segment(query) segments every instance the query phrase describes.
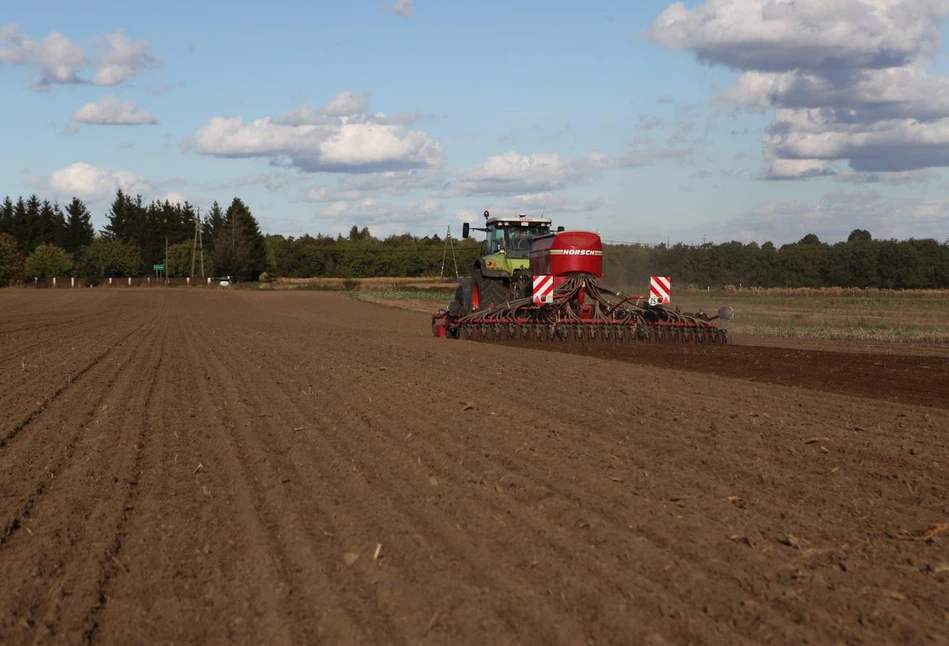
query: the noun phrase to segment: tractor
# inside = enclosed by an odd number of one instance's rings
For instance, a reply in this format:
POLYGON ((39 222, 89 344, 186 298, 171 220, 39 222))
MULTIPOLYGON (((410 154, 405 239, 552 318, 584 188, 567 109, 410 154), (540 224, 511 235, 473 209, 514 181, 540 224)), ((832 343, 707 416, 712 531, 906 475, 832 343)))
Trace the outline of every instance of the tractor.
MULTIPOLYGON (((525 213, 515 217, 493 216, 485 209, 484 214, 485 227, 471 227, 467 222, 463 224, 462 237, 468 239, 472 230, 486 232, 486 237, 482 244, 482 255, 474 262, 470 277, 461 278, 454 299, 449 306, 449 310, 453 315, 458 316, 527 296, 531 289, 530 252, 534 238, 550 234, 552 219, 528 217, 525 213)), ((565 227, 558 227, 557 231, 563 231, 565 227)))
MULTIPOLYGON (((664 341, 704 343, 727 343, 727 330, 719 327, 719 322, 730 320, 734 315, 733 309, 725 305, 712 317, 702 311, 686 313, 670 305, 671 277, 654 275, 650 281, 650 296, 629 296, 600 283, 603 272, 603 245, 599 233, 584 231, 565 231, 563 226, 552 232, 550 219, 526 217, 493 217, 485 210, 485 227, 475 229, 486 233, 482 254, 475 262, 470 277, 461 278, 452 301, 432 316, 432 331, 436 337, 500 341, 599 342, 664 341)), ((465 222, 462 237, 468 238, 472 228, 465 222)))

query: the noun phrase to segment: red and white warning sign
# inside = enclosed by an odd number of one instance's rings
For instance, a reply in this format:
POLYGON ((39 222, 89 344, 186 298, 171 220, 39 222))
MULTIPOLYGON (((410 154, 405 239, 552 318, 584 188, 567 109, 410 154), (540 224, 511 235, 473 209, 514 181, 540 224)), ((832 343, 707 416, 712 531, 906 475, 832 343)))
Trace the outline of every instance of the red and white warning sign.
POLYGON ((533 277, 533 301, 538 304, 547 303, 553 303, 554 299, 553 295, 554 291, 554 277, 551 275, 538 275, 533 277))
POLYGON ((654 299, 657 304, 668 304, 672 301, 670 297, 671 291, 671 277, 653 276, 650 280, 650 302, 654 299))

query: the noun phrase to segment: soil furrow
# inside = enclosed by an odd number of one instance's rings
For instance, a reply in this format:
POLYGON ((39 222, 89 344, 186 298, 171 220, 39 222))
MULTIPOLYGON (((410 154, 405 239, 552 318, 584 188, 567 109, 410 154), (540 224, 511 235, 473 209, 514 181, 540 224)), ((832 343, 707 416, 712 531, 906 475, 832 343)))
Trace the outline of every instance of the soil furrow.
POLYGON ((127 339, 145 326, 144 322, 121 337, 83 366, 69 376, 65 382, 44 398, 40 404, 34 408, 23 418, 12 426, 0 439, 0 449, 5 449, 14 438, 27 427, 73 384, 108 356, 127 339))
POLYGON ((940 644, 949 642, 948 504, 949 409, 942 405, 945 358, 793 348, 644 346, 594 356, 431 338, 428 316, 370 305, 337 294, 217 290, 97 290, 0 292, 2 322, 0 374, 0 522, 0 643, 397 643, 940 644))
POLYGON ((82 642, 89 644, 98 641, 101 615, 110 600, 111 590, 115 583, 115 578, 132 572, 124 561, 123 550, 125 535, 129 522, 136 509, 143 473, 143 461, 146 450, 151 442, 153 404, 156 388, 162 375, 162 368, 167 339, 167 321, 159 319, 152 324, 160 338, 156 343, 158 350, 153 369, 149 368, 150 376, 146 381, 148 388, 140 413, 141 417, 137 436, 132 446, 133 458, 119 517, 111 540, 99 563, 99 574, 93 595, 95 602, 88 611, 83 622, 86 627, 82 634, 82 642))
MULTIPOLYGON (((12 603, 20 623, 9 625, 0 621, 0 632, 10 630, 7 641, 18 643, 32 633, 34 639, 46 640, 56 637, 70 641, 79 641, 84 631, 85 608, 90 607, 100 599, 97 587, 103 560, 107 557, 125 509, 124 494, 132 480, 136 438, 140 427, 137 411, 144 401, 148 385, 141 377, 160 359, 160 349, 147 341, 155 329, 153 324, 145 331, 141 345, 118 357, 125 365, 110 388, 102 385, 107 394, 102 405, 96 407, 95 420, 85 426, 68 461, 30 513, 22 528, 6 544, 2 566, 5 577, 19 583, 6 591, 6 601, 12 603), (99 494, 91 499, 81 494, 91 484, 100 488, 99 494)), ((57 414, 69 415, 69 409, 56 407, 57 414)))
MULTIPOLYGON (((374 474, 372 464, 360 459, 360 446, 370 446, 390 457, 390 465, 413 465, 406 473, 385 473, 392 480, 383 486, 393 500, 399 488, 395 483, 424 482, 434 476, 440 490, 472 490, 471 483, 480 491, 489 490, 493 495, 480 495, 473 506, 464 505, 464 497, 449 513, 460 518, 473 518, 483 508, 496 517, 503 517, 506 525, 515 524, 517 532, 527 531, 533 537, 534 563, 541 563, 557 572, 557 564, 571 556, 604 582, 611 582, 619 589, 635 589, 648 594, 649 582, 639 578, 634 587, 619 574, 628 562, 629 549, 642 553, 643 545, 632 546, 628 524, 630 519, 600 524, 598 546, 601 550, 595 554, 581 548, 576 542, 589 543, 580 524, 603 512, 594 496, 577 496, 572 491, 559 503, 570 517, 572 526, 560 527, 570 533, 562 538, 549 532, 557 525, 545 514, 517 501, 518 488, 508 489, 497 495, 492 489, 500 484, 484 482, 476 473, 442 457, 446 454, 433 443, 417 439, 407 443, 402 437, 406 434, 420 439, 429 434, 434 437, 444 436, 436 420, 417 417, 405 424, 375 412, 391 410, 397 404, 386 394, 375 391, 373 404, 360 418, 329 417, 331 408, 325 402, 343 402, 359 391, 358 385, 335 380, 331 383, 317 385, 322 395, 318 401, 292 397, 278 389, 271 389, 266 397, 283 402, 281 410, 296 409, 300 411, 298 420, 325 419, 319 437, 327 440, 327 428, 352 428, 351 433, 333 433, 333 440, 344 444, 335 450, 338 455, 346 455, 357 464, 359 471, 376 480, 383 474, 374 474), (359 437, 360 441, 346 443, 346 437, 359 437), (416 469, 416 457, 423 458, 416 469), (626 558, 622 555, 623 548, 627 551, 626 558)), ((246 352, 237 353, 234 360, 244 363, 232 372, 250 375, 254 363, 263 359, 256 356, 252 347, 246 346, 246 352)), ((485 464, 479 459, 484 445, 460 452, 470 458, 469 463, 481 464, 480 474, 498 470, 496 464, 485 464)), ((651 556, 642 555, 642 563, 668 563, 670 543, 655 547, 651 556)), ((658 569, 650 578, 657 590, 668 579, 668 572, 658 569)), ((419 491, 413 490, 409 497, 399 501, 400 508, 406 507, 405 513, 411 515, 411 500, 419 496, 419 491)), ((419 526, 434 526, 432 519, 424 515, 418 520, 419 526)), ((472 545, 458 545, 458 556, 472 551, 472 545)), ((580 604, 580 599, 569 600, 573 608, 580 604)), ((684 582, 682 590, 689 590, 695 587, 684 582)), ((723 581, 732 585, 731 577, 722 576, 723 581)), ((445 510, 433 508, 434 513, 444 514, 445 510)), ((681 604, 684 608, 686 602, 698 600, 685 598, 681 604)), ((450 542, 450 537, 443 537, 439 543, 450 542)), ((665 612, 672 614, 672 607, 667 607, 665 612)), ((700 569, 704 564, 695 562, 700 569)), ((447 449, 453 450, 450 442, 447 449)))
MULTIPOLYGON (((74 431, 63 439, 62 434, 66 433, 66 422, 61 422, 58 430, 55 422, 49 423, 41 436, 34 436, 31 442, 14 445, 0 457, 0 464, 15 481, 3 484, 0 489, 3 493, 2 510, 6 516, 10 510, 16 509, 9 520, 5 520, 3 533, 0 537, 0 548, 6 543, 28 518, 39 501, 55 483, 55 477, 61 477, 66 467, 74 466, 76 447, 80 439, 102 411, 103 402, 108 398, 122 397, 113 388, 116 381, 126 368, 126 362, 121 359, 104 371, 104 375, 98 376, 101 387, 93 400, 77 401, 81 398, 67 396, 56 403, 60 410, 52 412, 52 416, 62 418, 66 409, 76 425, 74 431)), ((132 356, 143 344, 145 339, 140 339, 132 345, 127 350, 132 356)))

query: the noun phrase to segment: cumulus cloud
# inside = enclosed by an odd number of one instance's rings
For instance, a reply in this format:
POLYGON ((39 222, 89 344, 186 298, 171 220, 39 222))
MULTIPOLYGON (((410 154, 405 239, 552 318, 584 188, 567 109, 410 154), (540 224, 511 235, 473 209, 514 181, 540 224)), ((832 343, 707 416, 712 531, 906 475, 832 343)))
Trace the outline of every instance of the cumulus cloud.
POLYGON ((52 31, 40 41, 31 47, 32 56, 40 71, 40 75, 37 81, 38 85, 45 86, 56 84, 75 84, 80 83, 79 72, 82 67, 87 64, 88 59, 83 49, 66 36, 56 31, 52 31))
POLYGON ((653 41, 670 49, 692 51, 701 61, 728 66, 741 72, 734 86, 719 94, 721 100, 752 110, 774 110, 774 120, 764 137, 767 155, 773 160, 768 178, 785 179, 833 174, 833 161, 847 162, 858 173, 895 173, 949 165, 949 78, 927 72, 941 48, 940 25, 949 15, 949 0, 780 0, 710 0, 692 9, 678 2, 664 11, 646 33, 653 41))
POLYGON ((480 164, 455 174, 455 178, 446 184, 445 194, 449 196, 484 195, 523 195, 545 193, 584 183, 594 178, 602 171, 643 166, 662 159, 676 159, 689 154, 688 150, 653 148, 636 150, 618 157, 596 151, 583 158, 568 158, 555 153, 537 152, 525 155, 514 151, 493 155, 480 164))
POLYGON ((23 65, 31 59, 35 45, 22 31, 17 25, 9 24, 0 25, 0 63, 8 63, 16 65, 23 65))
POLYGON ((158 65, 160 61, 148 52, 149 44, 144 41, 132 41, 122 29, 103 36, 104 46, 84 45, 55 30, 38 40, 32 38, 16 25, 0 25, 0 64, 5 63, 30 69, 34 88, 47 89, 54 85, 91 83, 104 86, 112 86, 138 75, 148 68, 158 65), (95 70, 91 79, 83 77, 82 71, 90 66, 95 70))
POLYGON ((214 117, 182 145, 182 150, 220 157, 269 159, 275 165, 289 165, 308 172, 373 172, 435 167, 445 163, 441 145, 424 132, 406 129, 402 126, 388 121, 384 115, 372 115, 367 112, 368 96, 342 93, 317 112, 307 109, 297 110, 277 118, 266 117, 247 122, 238 117, 214 117), (352 112, 358 108, 363 112, 352 112))
POLYGON ((112 33, 106 34, 103 38, 107 44, 106 51, 99 62, 99 66, 93 78, 93 83, 102 86, 114 86, 142 73, 146 69, 159 65, 159 60, 148 51, 150 46, 148 42, 142 40, 134 41, 127 36, 124 30, 119 29, 112 33))
POLYGON ((583 165, 554 153, 535 153, 524 155, 511 151, 489 157, 481 164, 462 172, 450 191, 457 195, 486 194, 496 195, 533 193, 559 189, 580 179, 584 171, 583 165))
POLYGON ((653 41, 669 49, 692 51, 702 60, 744 70, 779 71, 802 69, 835 73, 848 70, 881 69, 906 65, 923 55, 931 56, 940 48, 938 22, 949 15, 949 2, 938 0, 710 0, 691 10, 681 1, 666 8, 646 33, 653 41))
POLYGON ((48 176, 34 176, 27 179, 27 183, 36 190, 53 195, 56 199, 65 200, 77 197, 90 204, 101 204, 106 203, 113 198, 117 190, 121 189, 129 194, 153 195, 156 182, 134 172, 97 167, 87 163, 78 162, 54 171, 48 176))
POLYGON ((199 129, 183 147, 184 152, 190 150, 219 157, 256 157, 267 158, 278 164, 292 165, 308 172, 364 172, 386 168, 424 167, 440 163, 442 156, 440 145, 423 132, 402 132, 399 127, 375 124, 336 124, 323 126, 307 125, 299 126, 283 125, 267 117, 246 122, 239 118, 213 117, 207 125, 199 129))
POLYGON ((112 95, 107 95, 97 102, 89 102, 74 112, 73 119, 78 122, 106 125, 132 125, 157 124, 158 122, 147 110, 138 108, 131 102, 122 102, 112 95))
POLYGON ((820 160, 806 159, 774 159, 768 172, 769 179, 794 179, 806 177, 817 177, 821 176, 832 175, 833 173, 828 162, 820 160))
POLYGON ((352 91, 343 91, 320 108, 320 114, 332 117, 346 117, 368 112, 371 96, 371 92, 366 92, 362 94, 358 94, 352 91))
POLYGON ((397 0, 396 2, 390 5, 384 5, 391 11, 402 17, 411 17, 415 12, 413 0, 397 0))
POLYGON ((47 175, 29 174, 24 175, 24 183, 39 194, 49 195, 61 202, 65 202, 77 196, 95 211, 102 211, 107 208, 119 189, 132 196, 139 195, 147 202, 154 200, 184 203, 186 199, 184 194, 171 188, 186 183, 182 178, 159 179, 130 171, 100 167, 82 162, 78 162, 56 170, 47 175))

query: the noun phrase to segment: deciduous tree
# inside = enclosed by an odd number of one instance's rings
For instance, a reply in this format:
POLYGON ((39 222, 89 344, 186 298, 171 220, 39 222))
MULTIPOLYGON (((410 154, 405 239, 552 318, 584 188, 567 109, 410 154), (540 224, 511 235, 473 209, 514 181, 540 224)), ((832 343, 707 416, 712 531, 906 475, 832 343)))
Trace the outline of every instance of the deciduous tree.
POLYGON ((80 251, 77 273, 88 280, 90 284, 100 284, 105 278, 132 276, 138 274, 142 264, 140 253, 135 245, 115 239, 101 237, 96 239, 80 251))
POLYGON ((26 260, 24 270, 25 275, 29 278, 43 278, 62 277, 71 275, 73 267, 73 259, 63 248, 52 244, 39 244, 26 260))

